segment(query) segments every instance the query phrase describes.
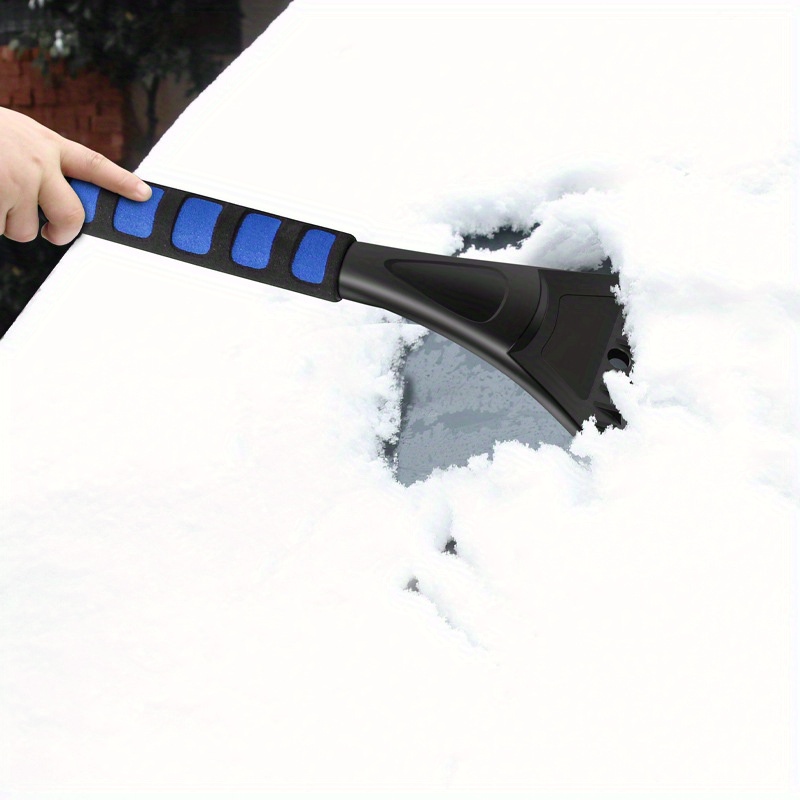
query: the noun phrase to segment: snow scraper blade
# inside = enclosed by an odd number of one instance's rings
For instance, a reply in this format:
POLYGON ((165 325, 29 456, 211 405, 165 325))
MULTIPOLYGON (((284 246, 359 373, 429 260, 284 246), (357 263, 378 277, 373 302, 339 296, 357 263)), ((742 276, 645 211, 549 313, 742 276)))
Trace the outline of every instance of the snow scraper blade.
POLYGON ((83 233, 330 301, 345 299, 384 308, 436 331, 475 353, 517 382, 549 411, 572 434, 593 416, 600 428, 625 426, 604 385, 603 374, 611 368, 631 372, 631 351, 623 330, 623 310, 614 293, 615 276, 434 255, 358 242, 348 234, 153 183, 150 201, 133 202, 86 182, 70 180, 87 213, 83 233))

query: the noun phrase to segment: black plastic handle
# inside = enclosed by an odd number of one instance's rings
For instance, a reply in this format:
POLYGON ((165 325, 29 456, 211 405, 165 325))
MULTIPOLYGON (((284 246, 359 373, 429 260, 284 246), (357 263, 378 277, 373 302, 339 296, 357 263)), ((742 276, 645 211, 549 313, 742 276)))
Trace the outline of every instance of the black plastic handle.
POLYGON ((158 254, 331 301, 338 301, 338 275, 345 251, 356 239, 348 234, 153 183, 151 200, 143 202, 131 201, 86 182, 73 179, 70 183, 80 198, 85 210, 85 233, 158 254))

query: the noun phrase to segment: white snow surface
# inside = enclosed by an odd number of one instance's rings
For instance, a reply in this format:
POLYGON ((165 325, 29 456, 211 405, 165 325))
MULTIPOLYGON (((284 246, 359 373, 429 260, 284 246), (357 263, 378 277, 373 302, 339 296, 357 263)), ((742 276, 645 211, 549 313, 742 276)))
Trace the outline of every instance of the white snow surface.
POLYGON ((348 302, 329 304, 87 237, 77 242, 0 345, 2 529, 0 533, 0 788, 8 798, 46 790, 100 793, 374 790, 581 791, 797 791, 798 382, 797 165, 797 11, 790 5, 296 1, 180 118, 138 170, 147 179, 351 232, 362 240, 449 254, 465 233, 541 223, 522 248, 481 256, 563 268, 611 259, 619 277, 636 369, 606 377, 628 427, 602 433, 587 425, 566 450, 509 442, 408 488, 398 485, 380 453, 397 430, 401 392, 398 356, 423 330, 386 313, 348 302), (458 555, 441 552, 452 536, 458 555))

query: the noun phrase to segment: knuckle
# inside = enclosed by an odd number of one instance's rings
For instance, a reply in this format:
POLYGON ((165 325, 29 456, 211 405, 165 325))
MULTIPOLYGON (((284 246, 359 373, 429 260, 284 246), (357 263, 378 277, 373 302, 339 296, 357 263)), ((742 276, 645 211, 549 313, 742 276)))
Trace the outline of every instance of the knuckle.
POLYGON ((45 233, 47 238, 55 244, 61 245, 73 240, 80 232, 85 218, 85 214, 81 205, 76 208, 63 209, 57 215, 53 215, 49 220, 45 233))
POLYGON ((40 150, 32 150, 28 155, 32 167, 39 173, 43 172, 49 161, 49 152, 45 154, 40 150))
POLYGON ((35 211, 35 203, 32 208, 28 205, 23 205, 18 208, 11 211, 7 216, 5 220, 5 234, 6 238, 19 242, 30 242, 37 238, 39 231, 39 222, 38 217, 35 211))
POLYGON ((107 159, 101 154, 95 151, 89 151, 86 156, 87 165, 90 170, 95 170, 103 165, 107 159))
POLYGON ((58 221, 63 225, 70 227, 75 227, 79 228, 84 223, 85 213, 81 206, 69 209, 62 214, 58 221))

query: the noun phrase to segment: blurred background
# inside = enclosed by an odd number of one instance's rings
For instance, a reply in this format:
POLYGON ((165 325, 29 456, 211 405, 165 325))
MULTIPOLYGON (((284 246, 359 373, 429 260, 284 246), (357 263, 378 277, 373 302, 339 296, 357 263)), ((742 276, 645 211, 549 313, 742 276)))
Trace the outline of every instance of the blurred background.
MULTIPOLYGON (((250 45, 289 4, 290 0, 0 0, 0 106, 24 113, 66 137, 82 143, 132 170, 186 107, 241 51, 250 45)), ((21 244, 0 236, 0 337, 4 334, 67 249, 42 240, 21 244)))

